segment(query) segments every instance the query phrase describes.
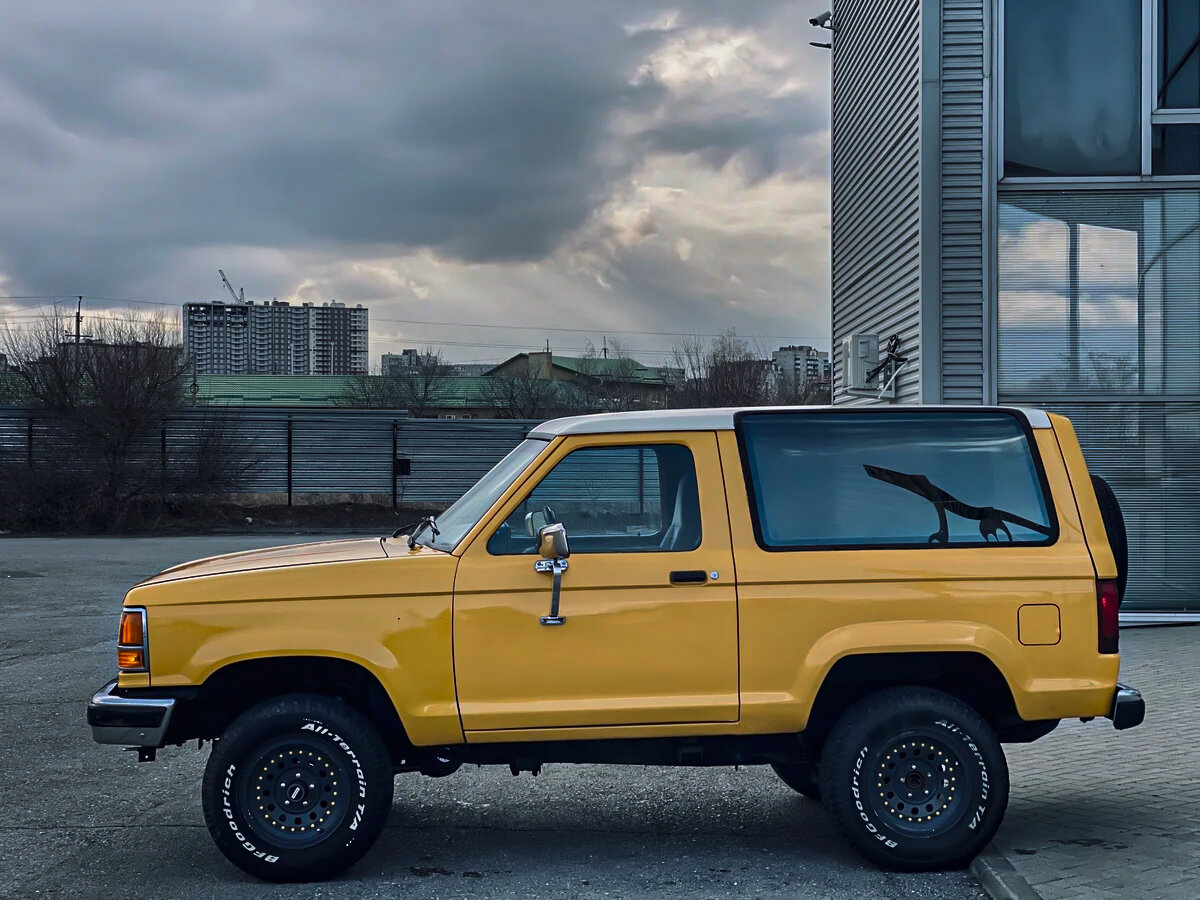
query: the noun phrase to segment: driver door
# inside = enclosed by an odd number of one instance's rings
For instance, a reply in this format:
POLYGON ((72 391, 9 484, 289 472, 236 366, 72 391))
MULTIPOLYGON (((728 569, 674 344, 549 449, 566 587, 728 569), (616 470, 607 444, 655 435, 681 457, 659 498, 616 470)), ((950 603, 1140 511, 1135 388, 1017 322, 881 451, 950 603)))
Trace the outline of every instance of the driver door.
POLYGON ((737 606, 729 526, 716 437, 711 431, 679 434, 604 435, 568 437, 464 553, 456 574, 453 621, 455 673, 463 728, 478 738, 487 732, 737 721, 738 717, 737 606), (540 557, 524 523, 530 512, 536 522, 546 514, 565 525, 571 552, 562 579, 559 625, 541 623, 550 610, 552 575, 534 570, 540 557))

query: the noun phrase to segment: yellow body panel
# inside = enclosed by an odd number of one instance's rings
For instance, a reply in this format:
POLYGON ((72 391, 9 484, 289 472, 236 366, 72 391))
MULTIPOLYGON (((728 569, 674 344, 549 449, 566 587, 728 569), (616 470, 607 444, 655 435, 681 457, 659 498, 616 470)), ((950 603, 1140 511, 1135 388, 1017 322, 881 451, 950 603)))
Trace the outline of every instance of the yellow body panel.
POLYGON ((715 435, 709 431, 671 434, 601 435, 561 439, 528 477, 526 487, 488 517, 490 523, 464 553, 456 576, 454 622, 457 684, 464 729, 469 732, 530 728, 542 729, 736 721, 738 717, 737 604, 726 505, 715 435), (687 552, 574 553, 564 576, 560 613, 567 618, 563 626, 543 626, 538 620, 550 611, 551 577, 534 571, 533 555, 492 556, 485 545, 490 534, 518 507, 528 491, 567 454, 583 447, 678 443, 688 446, 695 460, 702 525, 701 547, 687 552), (671 571, 700 570, 718 575, 702 584, 670 584, 671 571))
POLYGON ((1118 658, 1097 653, 1094 572, 1053 432, 1045 428, 1034 432, 1046 469, 1060 529, 1059 539, 1051 546, 767 552, 758 546, 754 535, 735 433, 719 433, 737 565, 742 657, 741 677, 742 723, 746 732, 780 733, 804 729, 820 683, 839 658, 852 654, 954 650, 981 652, 994 662, 1010 684, 1019 714, 1027 720, 1106 714, 1117 675, 1118 658), (1018 608, 1025 603, 1056 603, 1062 611, 1063 640, 1056 647, 1024 647, 1017 638, 1018 608))
MULTIPOLYGON (((200 685, 221 667, 244 660, 285 656, 321 656, 341 658, 361 665, 376 677, 392 699, 413 742, 422 745, 458 743, 463 741, 454 688, 451 639, 451 593, 456 557, 424 548, 409 552, 403 542, 389 542, 390 558, 381 551, 377 540, 346 542, 340 554, 328 545, 316 545, 315 557, 306 556, 305 544, 273 555, 270 568, 250 569, 234 554, 232 572, 221 572, 221 558, 204 561, 201 575, 169 579, 159 576, 134 588, 125 599, 128 605, 147 607, 152 686, 200 685), (345 559, 354 552, 369 558, 345 559), (339 561, 327 561, 332 551, 339 561)), ((137 686, 128 675, 121 676, 121 687, 137 686)))
POLYGON ((510 741, 783 733, 804 730, 821 683, 837 661, 851 654, 954 651, 979 652, 995 663, 1012 690, 1018 714, 1028 720, 1107 714, 1119 668, 1119 656, 1097 653, 1095 578, 1115 576, 1115 568, 1081 452, 1069 422, 1054 415, 1051 427, 1033 430, 1052 496, 1060 534, 1053 545, 768 552, 755 539, 736 435, 730 430, 560 436, 553 439, 451 554, 380 539, 328 542, 218 557, 167 570, 130 590, 125 603, 147 608, 151 673, 121 675, 121 687, 200 685, 223 667, 243 660, 292 656, 336 657, 358 664, 376 677, 394 702, 410 740, 420 746, 510 741), (492 556, 485 545, 493 531, 562 457, 580 446, 684 443, 695 459, 702 524, 702 545, 692 552, 576 553, 563 577, 562 626, 542 626, 538 619, 550 610, 551 577, 534 571, 533 555, 492 556), (717 573, 700 584, 670 584, 669 574, 679 569, 717 573), (1049 607, 1056 610, 1057 640, 1021 641, 1021 622, 1044 638, 1050 627, 1049 607))

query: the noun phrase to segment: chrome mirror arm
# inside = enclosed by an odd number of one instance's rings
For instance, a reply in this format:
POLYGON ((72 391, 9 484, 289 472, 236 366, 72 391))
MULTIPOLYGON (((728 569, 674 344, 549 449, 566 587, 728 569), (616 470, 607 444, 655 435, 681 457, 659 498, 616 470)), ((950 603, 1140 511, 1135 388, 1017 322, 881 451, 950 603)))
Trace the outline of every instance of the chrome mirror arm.
POLYGON ((559 616, 560 597, 562 576, 568 567, 567 559, 560 557, 548 559, 539 559, 535 561, 535 571, 541 573, 549 573, 553 576, 551 605, 549 615, 540 617, 540 624, 544 626, 555 626, 565 624, 565 616, 559 616))

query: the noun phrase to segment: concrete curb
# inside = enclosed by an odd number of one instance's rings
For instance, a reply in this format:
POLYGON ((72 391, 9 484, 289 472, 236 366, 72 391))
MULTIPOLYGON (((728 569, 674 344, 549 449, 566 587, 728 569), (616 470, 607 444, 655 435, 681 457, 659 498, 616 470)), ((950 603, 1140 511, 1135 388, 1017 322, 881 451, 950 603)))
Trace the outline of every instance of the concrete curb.
POLYGON ((970 865, 969 870, 975 876, 986 893, 994 900, 1042 900, 1041 896, 1019 875, 1011 864, 993 845, 989 844, 980 855, 975 858, 970 865))

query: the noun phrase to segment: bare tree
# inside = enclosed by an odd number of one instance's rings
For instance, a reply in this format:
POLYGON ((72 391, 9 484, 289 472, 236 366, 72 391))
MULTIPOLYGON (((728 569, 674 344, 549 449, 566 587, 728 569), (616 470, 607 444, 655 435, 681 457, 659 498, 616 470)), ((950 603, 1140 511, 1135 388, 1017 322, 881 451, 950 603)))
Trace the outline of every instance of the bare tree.
POLYGON ((183 448, 165 448, 169 417, 180 410, 191 372, 180 346, 175 342, 173 325, 161 316, 144 318, 125 313, 90 322, 91 340, 78 343, 65 339, 58 316, 50 315, 23 331, 8 327, 0 336, 4 351, 16 368, 26 403, 32 406, 40 423, 37 460, 0 479, 54 521, 65 525, 73 518, 101 528, 120 524, 131 502, 140 497, 227 489, 243 467, 234 460, 229 432, 215 412, 190 431, 183 448))
POLYGON ((58 317, 48 315, 34 327, 20 331, 7 329, 4 336, 5 351, 16 365, 32 404, 52 413, 79 448, 102 462, 105 494, 113 503, 125 500, 138 491, 130 484, 130 458, 139 441, 159 427, 165 415, 182 406, 183 388, 189 369, 180 346, 174 343, 171 327, 161 315, 148 318, 127 314, 96 320, 89 343, 75 343, 64 340, 58 317))
POLYGON ((561 382, 545 377, 531 368, 526 358, 513 364, 511 375, 487 375, 482 382, 482 398, 484 403, 494 408, 499 418, 520 419, 531 419, 544 418, 552 411, 562 410, 563 406, 561 382))
POLYGON ((584 412, 619 412, 643 408, 652 405, 651 391, 639 379, 640 364, 630 356, 623 343, 617 340, 607 342, 605 355, 598 351, 589 340, 578 364, 580 377, 575 382, 576 405, 584 412))
POLYGON ((777 405, 828 405, 831 401, 831 389, 829 380, 810 377, 806 378, 790 372, 781 372, 775 376, 770 403, 777 405))
POLYGON ((683 373, 683 379, 673 390, 672 405, 679 407, 741 406, 763 405, 771 401, 771 363, 746 340, 738 337, 735 331, 730 330, 709 341, 694 335, 684 337, 673 353, 675 364, 683 373))
POLYGON ((378 375, 356 376, 350 380, 342 404, 349 407, 386 409, 405 409, 414 417, 436 416, 448 396, 452 384, 451 367, 441 350, 426 346, 417 354, 415 362, 378 375))

